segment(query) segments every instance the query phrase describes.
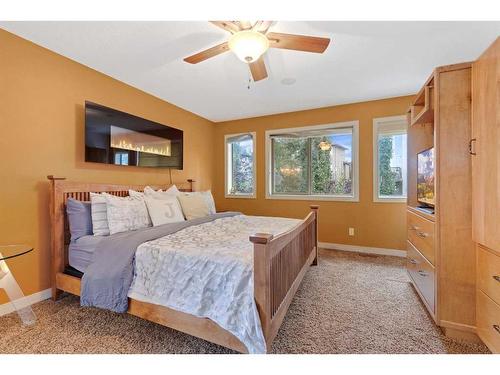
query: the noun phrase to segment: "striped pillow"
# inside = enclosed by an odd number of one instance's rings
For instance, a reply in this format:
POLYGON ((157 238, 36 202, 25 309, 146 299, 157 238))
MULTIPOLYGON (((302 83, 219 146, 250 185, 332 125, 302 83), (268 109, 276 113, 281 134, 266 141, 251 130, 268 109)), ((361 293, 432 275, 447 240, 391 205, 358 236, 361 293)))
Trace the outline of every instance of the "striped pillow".
POLYGON ((90 192, 91 206, 91 213, 93 233, 94 236, 106 236, 110 234, 108 223, 107 214, 107 205, 106 201, 105 196, 99 193, 94 193, 90 192))

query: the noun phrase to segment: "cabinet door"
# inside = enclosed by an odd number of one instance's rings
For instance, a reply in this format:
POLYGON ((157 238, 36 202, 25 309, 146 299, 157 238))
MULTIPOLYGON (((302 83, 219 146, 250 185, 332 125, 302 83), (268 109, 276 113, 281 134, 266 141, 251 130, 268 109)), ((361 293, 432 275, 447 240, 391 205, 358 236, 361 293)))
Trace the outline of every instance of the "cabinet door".
POLYGON ((493 44, 473 65, 472 72, 472 152, 476 154, 472 156, 473 203, 473 240, 489 248, 500 251, 500 119, 499 92, 500 88, 499 75, 500 37, 493 44))

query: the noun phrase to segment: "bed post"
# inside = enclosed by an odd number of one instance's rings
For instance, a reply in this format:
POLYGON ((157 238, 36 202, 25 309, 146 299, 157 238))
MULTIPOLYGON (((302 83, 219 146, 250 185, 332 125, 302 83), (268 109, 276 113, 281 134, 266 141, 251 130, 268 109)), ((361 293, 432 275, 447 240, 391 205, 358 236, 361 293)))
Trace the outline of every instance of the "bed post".
POLYGON ((57 188, 58 181, 66 180, 64 177, 57 177, 50 175, 46 177, 51 181, 50 198, 49 202, 50 206, 50 221, 51 229, 50 227, 51 239, 51 278, 52 298, 55 302, 63 291, 56 288, 56 275, 60 272, 64 272, 65 263, 64 252, 64 226, 63 215, 60 215, 60 210, 64 209, 63 204, 58 193, 57 188))
POLYGON ((311 210, 314 214, 314 238, 313 240, 315 248, 315 257, 312 263, 312 265, 318 265, 318 219, 319 205, 310 205, 311 210))
POLYGON ((194 184, 195 180, 191 179, 189 179, 187 180, 190 185, 190 191, 193 192, 194 192, 194 184))
POLYGON ((270 298, 271 298, 270 283, 271 270, 270 263, 271 252, 268 244, 272 239, 274 235, 262 233, 258 233, 250 237, 250 241, 254 244, 254 296, 260 317, 264 337, 267 342, 270 335, 271 321, 272 320, 270 298))

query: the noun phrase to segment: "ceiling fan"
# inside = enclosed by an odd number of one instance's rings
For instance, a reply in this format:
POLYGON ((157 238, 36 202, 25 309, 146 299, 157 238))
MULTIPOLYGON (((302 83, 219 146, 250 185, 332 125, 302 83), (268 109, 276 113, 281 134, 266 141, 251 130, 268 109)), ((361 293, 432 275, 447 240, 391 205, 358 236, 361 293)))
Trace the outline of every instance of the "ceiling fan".
POLYGON ((274 21, 258 21, 254 22, 246 21, 209 21, 213 24, 231 33, 229 39, 225 42, 188 57, 183 60, 189 63, 196 64, 230 50, 234 52, 239 59, 248 64, 254 81, 258 81, 267 78, 267 71, 262 56, 269 48, 277 48, 318 53, 324 53, 330 42, 329 38, 316 37, 282 33, 267 32, 274 21))

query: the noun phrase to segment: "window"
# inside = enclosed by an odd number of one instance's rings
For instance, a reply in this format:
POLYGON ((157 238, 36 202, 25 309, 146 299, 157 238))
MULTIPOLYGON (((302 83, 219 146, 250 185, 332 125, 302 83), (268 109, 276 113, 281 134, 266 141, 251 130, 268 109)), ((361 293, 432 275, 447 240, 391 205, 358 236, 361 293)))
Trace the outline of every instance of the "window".
POLYGON ((266 197, 273 199, 305 199, 343 200, 358 201, 358 121, 342 123, 288 129, 266 131, 266 166, 267 186, 266 197))
POLYGON ((119 165, 128 165, 128 152, 125 152, 119 151, 115 153, 115 160, 114 164, 119 165))
POLYGON ((255 162, 255 133, 243 133, 245 134, 225 135, 225 166, 226 170, 225 187, 225 197, 251 198, 255 198, 256 185, 255 162))
POLYGON ((405 202, 407 194, 407 122, 405 116, 395 116, 384 118, 374 119, 373 123, 374 169, 374 181, 373 185, 374 197, 374 201, 381 202, 405 202))

